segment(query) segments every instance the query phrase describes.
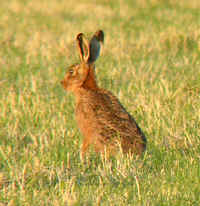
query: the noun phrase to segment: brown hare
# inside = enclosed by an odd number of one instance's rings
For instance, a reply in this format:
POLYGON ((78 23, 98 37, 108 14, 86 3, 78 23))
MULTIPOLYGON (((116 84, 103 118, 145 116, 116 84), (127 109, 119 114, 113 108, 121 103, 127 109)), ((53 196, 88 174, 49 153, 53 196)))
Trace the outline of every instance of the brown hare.
POLYGON ((124 108, 116 97, 110 92, 97 86, 94 61, 98 58, 100 51, 100 43, 103 43, 104 37, 103 31, 99 30, 93 36, 89 43, 82 33, 78 34, 76 38, 80 55, 81 63, 70 66, 62 82, 61 83, 65 90, 73 92, 75 96, 76 102, 75 116, 80 130, 84 137, 82 148, 82 154, 83 156, 91 144, 97 152, 105 153, 105 151, 112 155, 121 148, 124 153, 130 153, 140 155, 146 149, 146 139, 143 133, 131 115, 124 108))

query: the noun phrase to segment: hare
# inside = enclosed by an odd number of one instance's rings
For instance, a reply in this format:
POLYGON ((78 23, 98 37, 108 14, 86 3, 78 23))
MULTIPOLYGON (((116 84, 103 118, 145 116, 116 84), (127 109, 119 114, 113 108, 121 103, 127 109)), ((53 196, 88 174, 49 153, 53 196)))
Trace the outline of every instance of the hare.
POLYGON ((82 33, 79 33, 76 38, 77 43, 80 56, 80 63, 69 67, 64 79, 61 83, 65 90, 70 91, 74 93, 76 102, 75 115, 80 130, 84 137, 81 151, 83 156, 91 144, 93 146, 95 151, 102 153, 106 151, 113 155, 119 150, 119 145, 125 154, 130 153, 138 155, 141 155, 146 148, 146 138, 134 119, 121 104, 117 98, 109 91, 98 87, 95 74, 95 68, 94 61, 98 58, 100 51, 100 46, 104 39, 104 35, 103 31, 99 30, 93 36, 89 42, 87 40, 82 33))

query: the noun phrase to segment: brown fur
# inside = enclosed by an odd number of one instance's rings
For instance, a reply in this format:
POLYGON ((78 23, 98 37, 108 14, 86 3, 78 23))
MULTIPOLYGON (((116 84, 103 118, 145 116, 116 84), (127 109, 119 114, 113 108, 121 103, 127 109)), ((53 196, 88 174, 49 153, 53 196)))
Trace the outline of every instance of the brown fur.
MULTIPOLYGON (((82 38, 81 41, 77 37, 81 60, 82 60, 80 64, 71 66, 65 76, 64 80, 61 82, 64 88, 68 91, 72 91, 76 98, 76 105, 75 114, 78 125, 84 137, 82 148, 82 154, 84 154, 92 144, 96 152, 102 152, 106 151, 113 154, 118 150, 120 145, 123 152, 126 153, 142 154, 146 147, 146 139, 143 133, 133 118, 125 109, 114 95, 110 92, 97 86, 94 62, 90 62, 89 59, 97 59, 97 54, 93 51, 92 58, 88 57, 84 60, 84 53, 82 47, 82 38)), ((100 42, 101 38, 97 38, 96 45, 100 42)), ((87 48, 91 47, 88 42, 87 48)), ((92 38, 94 42, 95 34, 92 38)))

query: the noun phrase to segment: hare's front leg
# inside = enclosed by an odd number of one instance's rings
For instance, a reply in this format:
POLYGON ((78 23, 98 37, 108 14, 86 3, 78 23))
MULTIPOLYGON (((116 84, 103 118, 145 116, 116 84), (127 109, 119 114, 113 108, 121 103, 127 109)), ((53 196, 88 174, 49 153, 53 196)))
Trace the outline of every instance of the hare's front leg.
POLYGON ((82 158, 86 155, 85 154, 87 151, 89 147, 90 143, 86 137, 83 141, 83 143, 81 149, 81 156, 82 158))

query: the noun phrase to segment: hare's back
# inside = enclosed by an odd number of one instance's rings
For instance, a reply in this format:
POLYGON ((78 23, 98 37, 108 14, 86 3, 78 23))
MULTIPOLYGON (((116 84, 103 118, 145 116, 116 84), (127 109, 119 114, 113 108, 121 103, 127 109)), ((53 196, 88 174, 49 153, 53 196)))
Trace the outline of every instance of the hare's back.
POLYGON ((106 90, 102 90, 97 91, 93 92, 93 91, 89 92, 85 95, 82 96, 82 100, 77 104, 76 111, 76 118, 80 128, 84 136, 89 136, 92 138, 99 138, 101 142, 109 142, 114 138, 120 137, 122 141, 122 147, 126 148, 135 147, 136 144, 143 148, 145 144, 146 140, 144 135, 134 119, 126 110, 119 101, 113 94, 106 90))

